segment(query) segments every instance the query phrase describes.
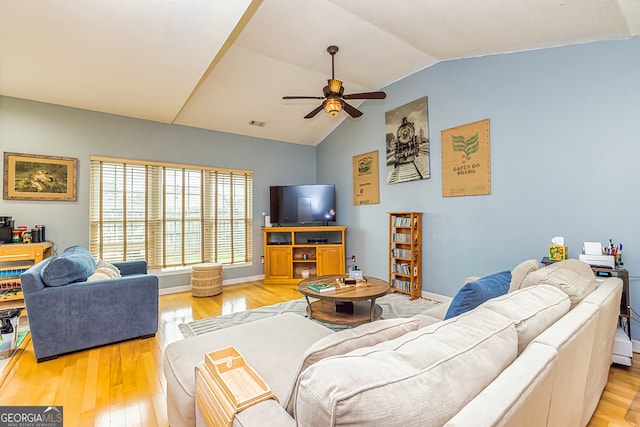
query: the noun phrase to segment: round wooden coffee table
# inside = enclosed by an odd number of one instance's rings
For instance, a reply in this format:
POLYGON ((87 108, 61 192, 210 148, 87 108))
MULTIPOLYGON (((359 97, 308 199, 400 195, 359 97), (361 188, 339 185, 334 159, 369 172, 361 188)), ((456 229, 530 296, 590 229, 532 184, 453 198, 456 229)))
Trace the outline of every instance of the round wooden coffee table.
POLYGON ((308 304, 307 311, 309 319, 315 319, 319 321, 334 324, 355 325, 373 321, 381 317, 382 309, 379 305, 375 304, 376 298, 386 295, 390 292, 390 285, 384 280, 369 276, 365 277, 366 281, 360 281, 355 285, 342 285, 337 279, 349 278, 347 275, 332 275, 308 278, 299 282, 298 289, 305 297, 308 304), (335 290, 321 293, 308 289, 307 284, 318 282, 329 283, 336 286, 335 290))

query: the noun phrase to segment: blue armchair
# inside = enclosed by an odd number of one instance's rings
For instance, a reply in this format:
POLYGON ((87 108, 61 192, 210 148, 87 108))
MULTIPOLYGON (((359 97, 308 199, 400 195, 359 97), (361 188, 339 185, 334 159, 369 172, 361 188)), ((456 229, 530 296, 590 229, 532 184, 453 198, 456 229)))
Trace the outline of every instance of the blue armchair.
MULTIPOLYGON (((51 257, 32 267, 24 273, 20 277, 36 359, 40 362, 66 353, 135 338, 144 338, 154 336, 158 327, 158 278, 154 275, 148 275, 146 261, 135 261, 113 264, 120 270, 122 278, 92 281, 78 281, 66 283, 58 277, 58 282, 48 282, 47 265, 57 257, 51 257)), ((84 280, 76 277, 70 276, 69 280, 84 280)))

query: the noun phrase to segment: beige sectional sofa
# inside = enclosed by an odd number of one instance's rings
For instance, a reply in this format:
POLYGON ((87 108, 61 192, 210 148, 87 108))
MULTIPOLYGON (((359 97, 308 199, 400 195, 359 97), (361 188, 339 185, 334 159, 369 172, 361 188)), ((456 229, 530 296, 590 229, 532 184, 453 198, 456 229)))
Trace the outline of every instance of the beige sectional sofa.
POLYGON ((569 260, 539 269, 535 260, 528 260, 513 270, 509 292, 486 302, 473 310, 443 321, 446 305, 407 319, 381 320, 346 331, 335 332, 295 314, 286 314, 209 333, 170 344, 165 351, 164 370, 167 380, 168 414, 171 427, 206 426, 205 422, 195 402, 195 377, 206 352, 231 345, 235 346, 269 385, 279 400, 264 401, 240 412, 234 419, 234 426, 470 426, 506 425, 511 426, 583 426, 587 424, 606 385, 619 310, 622 286, 621 279, 609 278, 597 285, 589 266, 577 260, 569 260))

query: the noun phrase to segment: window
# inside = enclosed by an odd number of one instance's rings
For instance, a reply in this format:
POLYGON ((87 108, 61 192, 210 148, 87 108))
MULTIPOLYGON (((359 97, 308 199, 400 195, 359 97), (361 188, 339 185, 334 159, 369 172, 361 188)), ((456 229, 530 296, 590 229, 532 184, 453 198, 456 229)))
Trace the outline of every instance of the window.
POLYGON ((118 261, 147 260, 149 270, 183 266, 206 262, 233 264, 250 262, 252 257, 252 171, 235 170, 95 157, 91 157, 90 174, 90 250, 95 257, 112 262, 118 261))

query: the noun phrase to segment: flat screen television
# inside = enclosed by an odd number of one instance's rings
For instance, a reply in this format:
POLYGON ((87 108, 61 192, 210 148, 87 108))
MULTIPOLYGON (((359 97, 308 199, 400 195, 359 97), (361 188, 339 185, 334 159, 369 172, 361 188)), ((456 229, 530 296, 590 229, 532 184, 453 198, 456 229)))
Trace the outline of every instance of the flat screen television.
POLYGON ((335 223, 336 219, 336 210, 335 185, 331 184, 325 185, 321 184, 310 185, 270 186, 270 216, 271 223, 281 225, 290 224, 316 224, 335 223))

